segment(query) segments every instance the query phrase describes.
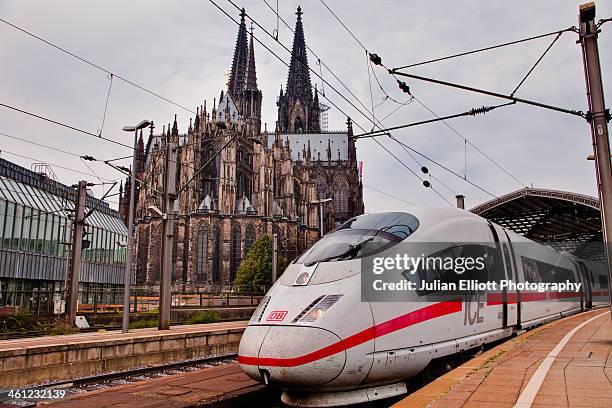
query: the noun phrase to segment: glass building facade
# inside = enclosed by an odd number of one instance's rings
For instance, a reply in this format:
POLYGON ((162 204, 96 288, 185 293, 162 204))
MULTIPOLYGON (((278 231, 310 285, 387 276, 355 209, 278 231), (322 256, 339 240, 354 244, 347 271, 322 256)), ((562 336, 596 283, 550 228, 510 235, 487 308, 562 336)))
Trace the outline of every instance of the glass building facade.
MULTIPOLYGON (((64 290, 68 269, 72 236, 72 217, 75 207, 76 190, 51 179, 45 175, 37 173, 0 158, 0 307, 32 307, 32 302, 38 302, 32 292, 46 292, 53 295, 64 290)), ((84 239, 90 241, 89 247, 83 250, 80 277, 81 301, 85 303, 89 301, 86 294, 90 290, 105 290, 118 293, 123 281, 127 235, 127 229, 121 220, 118 212, 110 208, 108 204, 88 195, 86 201, 86 214, 90 209, 96 208, 86 220, 84 239)))

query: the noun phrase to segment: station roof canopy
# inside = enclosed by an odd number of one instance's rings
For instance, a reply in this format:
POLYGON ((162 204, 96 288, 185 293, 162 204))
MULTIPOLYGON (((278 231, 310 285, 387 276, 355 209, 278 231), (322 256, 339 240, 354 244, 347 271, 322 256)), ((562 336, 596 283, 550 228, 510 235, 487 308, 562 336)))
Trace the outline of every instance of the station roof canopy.
POLYGON ((535 241, 546 243, 559 249, 569 251, 578 256, 589 258, 600 258, 592 253, 594 246, 586 243, 602 242, 601 217, 598 198, 570 192, 532 188, 525 188, 496 198, 475 207, 470 211, 506 228, 535 241))

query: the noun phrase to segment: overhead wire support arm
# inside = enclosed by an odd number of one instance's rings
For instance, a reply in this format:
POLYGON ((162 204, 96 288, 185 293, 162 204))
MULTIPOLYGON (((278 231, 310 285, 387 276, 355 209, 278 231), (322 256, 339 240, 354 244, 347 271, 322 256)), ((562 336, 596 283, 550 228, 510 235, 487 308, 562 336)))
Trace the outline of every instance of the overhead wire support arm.
POLYGON ((501 105, 485 106, 478 108, 473 108, 468 111, 442 117, 438 117, 422 121, 414 122, 408 124, 400 125, 388 128, 373 131, 355 135, 352 136, 353 139, 370 138, 382 136, 386 136, 391 131, 405 128, 412 127, 444 120, 467 116, 474 116, 486 113, 498 108, 515 104, 517 102, 509 102, 501 105))
MULTIPOLYGON (((131 170, 123 166, 118 166, 113 164, 108 160, 104 160, 103 163, 107 165, 121 173, 129 177, 131 172, 131 170)), ((148 184, 144 181, 137 178, 136 177, 136 181, 143 187, 147 187, 150 188, 154 191, 159 194, 162 194, 162 192, 148 184)))
POLYGON ((98 201, 94 207, 90 209, 84 217, 84 221, 86 219, 93 214, 94 211, 98 208, 100 204, 104 199, 108 197, 108 195, 117 184, 117 182, 114 182, 113 184, 104 194, 98 201))
POLYGON ((402 76, 418 80, 437 84, 482 94, 508 100, 529 105, 551 110, 585 118, 586 118, 586 114, 581 111, 572 110, 521 98, 469 86, 440 80, 402 72, 393 69, 388 70, 389 74, 402 76))
POLYGON ((608 18, 606 19, 600 19, 597 24, 597 28, 601 27, 604 24, 608 22, 612 21, 612 18, 608 18))
POLYGON ((498 48, 504 47, 538 39, 554 35, 558 35, 564 32, 577 32, 577 28, 573 26, 565 29, 529 37, 522 39, 499 44, 468 51, 447 56, 423 61, 394 68, 393 71, 403 69, 410 68, 427 64, 437 62, 473 54, 491 50, 498 48))

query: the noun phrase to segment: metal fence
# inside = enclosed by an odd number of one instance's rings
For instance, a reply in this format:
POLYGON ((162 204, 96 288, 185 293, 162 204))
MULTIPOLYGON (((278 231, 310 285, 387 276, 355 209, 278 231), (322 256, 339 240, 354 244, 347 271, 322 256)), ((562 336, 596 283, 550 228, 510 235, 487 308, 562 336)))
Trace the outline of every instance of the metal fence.
MULTIPOLYGON (((221 285, 208 285, 197 287, 190 285, 174 285, 172 292, 172 309, 182 308, 184 309, 206 307, 207 308, 256 306, 268 289, 264 286, 256 288, 243 286, 221 285)), ((53 315, 62 314, 65 309, 66 294, 63 290, 41 289, 6 290, 0 291, 0 314, 10 314, 18 311, 38 315, 53 315)), ((104 314, 119 313, 123 311, 123 287, 115 288, 87 288, 79 291, 78 308, 77 312, 81 314, 104 314)), ((154 286, 132 288, 130 299, 130 312, 137 312, 156 311, 159 307, 159 287, 154 286)))

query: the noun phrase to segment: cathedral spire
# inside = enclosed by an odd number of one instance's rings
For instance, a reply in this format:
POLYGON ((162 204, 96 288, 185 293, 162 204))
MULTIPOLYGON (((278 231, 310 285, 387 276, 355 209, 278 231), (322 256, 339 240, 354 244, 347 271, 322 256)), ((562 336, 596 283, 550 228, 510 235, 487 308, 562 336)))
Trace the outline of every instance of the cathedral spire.
POLYGON ((296 13, 297 19, 294 32, 294 36, 288 80, 285 95, 294 97, 299 96, 304 97, 311 102, 313 96, 307 57, 307 52, 301 15, 303 14, 299 5, 296 13))
POLYGON ((314 99, 307 57, 307 48, 305 42, 301 7, 297 7, 297 19, 294 34, 293 45, 286 89, 279 97, 277 105, 279 109, 278 116, 281 132, 297 133, 320 132, 320 108, 318 98, 314 99))
POLYGON ((178 129, 177 118, 177 114, 174 115, 174 120, 172 128, 172 136, 178 136, 178 129))
POLYGON ((249 42, 247 62, 246 69, 246 80, 245 89, 253 90, 257 90, 257 84, 256 69, 254 52, 253 35, 253 22, 251 22, 250 33, 250 38, 249 42))
POLYGON ((235 100, 237 100, 240 92, 244 86, 246 74, 248 48, 247 41, 247 33, 245 19, 246 14, 244 8, 241 11, 241 18, 232 65, 228 86, 228 91, 231 97, 235 100))

